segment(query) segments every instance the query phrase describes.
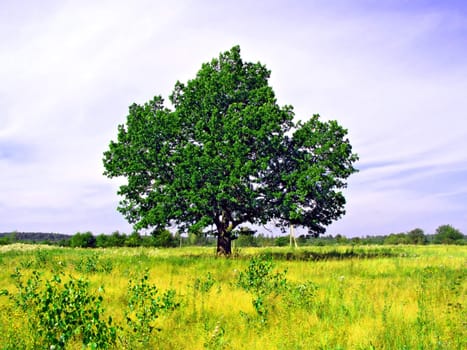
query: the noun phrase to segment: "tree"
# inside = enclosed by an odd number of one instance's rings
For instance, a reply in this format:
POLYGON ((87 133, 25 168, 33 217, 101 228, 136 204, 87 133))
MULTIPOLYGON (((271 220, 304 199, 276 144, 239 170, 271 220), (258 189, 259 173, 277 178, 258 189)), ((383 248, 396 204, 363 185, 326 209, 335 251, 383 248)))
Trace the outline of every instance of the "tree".
POLYGON ((110 246, 109 241, 109 236, 103 233, 95 237, 96 238, 95 242, 95 246, 98 248, 105 248, 110 246))
POLYGON ((130 105, 126 125, 118 125, 117 141, 111 141, 103 159, 106 177, 125 177, 128 182, 117 191, 124 198, 120 201, 119 210, 136 229, 154 229, 155 233, 170 225, 189 232, 201 232, 210 226, 216 229, 209 233, 217 235, 217 249, 219 253, 230 254, 234 230, 244 223, 261 224, 273 221, 283 229, 290 224, 306 227, 316 236, 325 231, 324 227, 344 214, 345 199, 341 191, 346 185, 345 179, 357 170, 352 165, 357 159, 346 136, 347 132, 336 121, 323 122, 317 114, 306 122, 293 123, 294 114, 291 106, 280 107, 268 82, 270 71, 260 63, 244 62, 240 55, 240 48, 236 46, 201 67, 195 78, 185 84, 177 82, 169 98, 174 110, 165 107, 161 95, 142 105, 130 105))
POLYGON ((154 237, 153 238, 152 242, 155 247, 174 247, 177 245, 178 241, 176 241, 174 237, 169 230, 165 229, 152 236, 154 237))
POLYGON ((434 243, 443 244, 453 244, 457 242, 457 241, 461 241, 464 237, 462 233, 457 229, 453 227, 450 225, 440 225, 436 230, 436 232, 434 236, 434 243))
POLYGON ((70 238, 70 247, 92 248, 96 247, 96 240, 92 233, 88 231, 89 232, 82 233, 78 232, 70 238))
POLYGON ((137 231, 134 232, 128 236, 127 237, 125 241, 125 246, 130 247, 136 247, 140 246, 142 242, 142 238, 138 231, 137 233, 137 231))
POLYGON ((409 237, 404 233, 398 233, 396 234, 392 233, 386 237, 384 241, 384 244, 394 245, 403 244, 408 244, 409 242, 409 237))
POLYGON ((108 246, 113 247, 121 247, 125 246, 125 243, 127 238, 125 234, 118 231, 114 231, 107 239, 108 241, 108 246))
POLYGON ((420 244, 422 245, 427 243, 427 239, 425 235, 423 230, 419 228, 415 228, 407 233, 409 243, 414 244, 420 244))

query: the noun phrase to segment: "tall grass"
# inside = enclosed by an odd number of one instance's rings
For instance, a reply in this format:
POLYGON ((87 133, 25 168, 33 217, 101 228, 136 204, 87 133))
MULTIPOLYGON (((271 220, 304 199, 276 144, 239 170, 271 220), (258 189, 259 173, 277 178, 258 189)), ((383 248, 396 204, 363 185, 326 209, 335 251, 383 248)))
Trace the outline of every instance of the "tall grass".
MULTIPOLYGON (((112 316, 114 325, 119 325, 116 348, 200 349, 467 349, 466 331, 467 249, 461 246, 357 247, 321 247, 291 250, 284 248, 242 248, 234 258, 216 258, 212 248, 155 249, 147 248, 84 249, 28 247, 24 245, 0 247, 0 289, 15 294, 14 280, 9 276, 19 267, 25 277, 32 276, 33 271, 40 271, 44 279, 51 278, 57 273, 79 277, 89 281, 90 290, 98 290, 99 286, 104 286, 102 305, 105 317, 112 316), (140 343, 131 340, 127 318, 129 280, 140 281, 146 273, 148 285, 156 286, 161 295, 166 291, 173 290, 178 307, 150 321, 154 331, 140 343), (240 283, 251 267, 252 261, 259 256, 271 256, 270 277, 272 282, 278 273, 285 282, 279 288, 265 278, 264 287, 277 290, 258 290, 254 293, 240 283), (266 314, 259 313, 254 301, 260 297, 267 310, 266 314)), ((30 340, 32 330, 26 327, 25 315, 17 310, 7 296, 1 296, 0 304, 0 349, 34 348, 30 340)), ((67 348, 82 348, 76 341, 67 348)), ((252 274, 252 279, 264 277, 252 274)))

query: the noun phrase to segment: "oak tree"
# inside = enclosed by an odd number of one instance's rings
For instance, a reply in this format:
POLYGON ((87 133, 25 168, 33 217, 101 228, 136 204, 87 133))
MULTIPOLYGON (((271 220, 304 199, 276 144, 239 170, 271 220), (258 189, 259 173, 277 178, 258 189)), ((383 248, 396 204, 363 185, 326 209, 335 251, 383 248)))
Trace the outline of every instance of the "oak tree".
POLYGON ((170 97, 170 108, 165 105, 162 96, 157 96, 142 105, 134 104, 130 106, 126 124, 118 126, 117 141, 111 141, 103 159, 106 177, 126 177, 126 183, 117 191, 122 198, 118 209, 137 230, 150 229, 156 233, 170 225, 191 232, 202 232, 210 227, 215 227, 214 234, 218 237, 217 249, 219 253, 230 254, 234 230, 245 224, 264 224, 272 221, 283 228, 290 224, 305 227, 316 236, 324 232, 326 226, 343 215, 345 200, 341 190, 346 187, 346 178, 356 171, 353 164, 357 159, 347 138, 347 131, 335 121, 323 122, 317 114, 305 122, 295 122, 292 106, 279 106, 273 90, 268 83, 270 72, 263 64, 242 61, 240 47, 236 46, 201 66, 195 78, 185 83, 177 82, 170 97))

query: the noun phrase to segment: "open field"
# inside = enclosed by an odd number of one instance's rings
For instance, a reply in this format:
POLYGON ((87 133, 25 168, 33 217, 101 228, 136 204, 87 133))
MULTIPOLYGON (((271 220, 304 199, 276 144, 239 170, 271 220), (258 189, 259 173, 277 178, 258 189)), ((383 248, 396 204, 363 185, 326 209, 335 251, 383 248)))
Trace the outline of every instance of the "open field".
MULTIPOLYGON (((21 349, 50 348, 46 333, 38 331, 45 322, 43 313, 51 314, 56 307, 50 304, 39 315, 37 304, 50 297, 56 304, 60 301, 57 293, 47 294, 42 290, 61 291, 70 277, 76 284, 68 284, 68 289, 86 289, 75 282, 80 278, 89 282, 87 290, 90 295, 102 297, 100 319, 106 322, 111 315, 115 341, 109 348, 203 349, 467 349, 467 318, 465 301, 467 293, 467 248, 462 246, 309 247, 292 250, 285 248, 244 248, 231 258, 216 258, 212 248, 182 248, 164 249, 146 248, 76 249, 14 244, 0 247, 0 289, 4 295, 0 297, 0 349, 21 349), (144 298, 156 301, 152 310, 144 298), (152 315, 144 312, 151 309, 152 315)), ((80 350, 84 332, 76 332, 67 343, 67 348, 80 350)), ((100 304, 99 299, 92 299, 94 304, 100 304)))

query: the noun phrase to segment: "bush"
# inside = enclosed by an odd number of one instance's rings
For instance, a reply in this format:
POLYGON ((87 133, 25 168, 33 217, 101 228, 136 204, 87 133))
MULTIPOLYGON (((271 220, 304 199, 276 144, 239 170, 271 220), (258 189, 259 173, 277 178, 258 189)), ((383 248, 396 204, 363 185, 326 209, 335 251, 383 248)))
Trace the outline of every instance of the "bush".
POLYGON ((149 283, 149 272, 147 269, 142 278, 137 282, 129 281, 128 290, 128 307, 125 313, 125 317, 128 325, 133 332, 132 337, 133 341, 142 345, 147 348, 149 342, 155 327, 154 323, 161 313, 171 311, 180 306, 175 300, 175 290, 169 290, 160 295, 157 286, 149 283))
POLYGON ((39 273, 35 271, 25 284, 18 268, 13 276, 19 293, 10 295, 16 306, 28 315, 28 320, 36 345, 44 345, 51 349, 63 349, 72 341, 80 341, 86 347, 93 349, 103 349, 111 347, 116 341, 116 327, 112 326, 112 319, 105 320, 101 318, 103 311, 102 303, 103 299, 100 287, 98 296, 91 294, 89 290, 89 282, 74 278, 70 276, 68 282, 63 282, 61 275, 55 275, 49 280, 43 282, 39 273))
POLYGON ((248 268, 240 273, 238 277, 237 285, 253 295, 252 303, 254 308, 262 323, 266 323, 268 314, 271 307, 269 304, 269 299, 273 293, 275 297, 287 288, 286 271, 280 272, 272 272, 275 266, 271 255, 259 255, 261 256, 254 257, 250 260, 248 268))

